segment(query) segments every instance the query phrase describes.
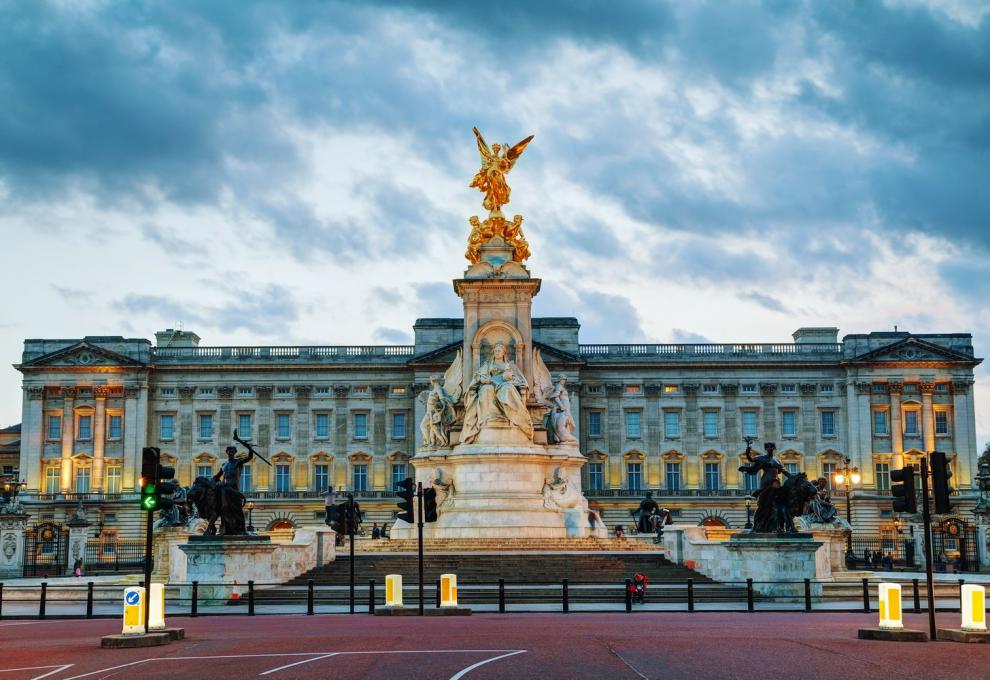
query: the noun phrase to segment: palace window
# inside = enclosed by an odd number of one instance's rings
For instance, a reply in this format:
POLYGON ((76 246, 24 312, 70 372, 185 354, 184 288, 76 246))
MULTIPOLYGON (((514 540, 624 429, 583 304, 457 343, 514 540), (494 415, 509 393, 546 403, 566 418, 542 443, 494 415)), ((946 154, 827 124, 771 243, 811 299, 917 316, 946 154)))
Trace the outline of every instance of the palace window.
POLYGON ((783 410, 781 413, 781 435, 785 437, 795 437, 797 434, 797 412, 793 410, 783 410))
POLYGON ((251 396, 253 391, 251 387, 238 387, 237 391, 239 396, 251 396))
POLYGON ((826 437, 835 435, 835 411, 822 411, 820 414, 820 429, 821 435, 826 437))
POLYGON ((919 423, 919 410, 914 409, 904 411, 904 434, 908 436, 917 436, 920 434, 919 423))
POLYGON ((666 394, 676 394, 680 391, 677 385, 663 385, 663 392, 666 394))
POLYGON ((92 415, 79 415, 77 418, 77 440, 88 440, 92 439, 92 415))
POLYGON ((824 394, 830 394, 834 393, 834 384, 822 384, 820 387, 820 392, 824 394))
POLYGON ((720 489, 720 465, 716 462, 706 462, 704 467, 705 473, 705 488, 712 491, 720 489))
POLYGON ((288 439, 291 435, 291 418, 290 414, 277 414, 277 426, 276 437, 280 439, 288 439))
POLYGON ((78 466, 75 471, 75 492, 79 494, 85 494, 90 492, 90 468, 88 467, 78 466))
POLYGON ((174 415, 170 414, 162 414, 160 417, 160 438, 163 440, 172 440, 174 437, 174 415))
POLYGON ((243 493, 247 493, 251 492, 253 488, 252 471, 252 464, 247 464, 242 466, 241 470, 240 487, 240 491, 243 493))
POLYGON ((760 475, 744 474, 744 487, 746 491, 751 493, 757 490, 759 486, 759 481, 760 475))
POLYGON ((197 466, 197 476, 211 478, 213 475, 212 465, 208 464, 201 464, 197 466))
POLYGON ((108 417, 107 439, 112 440, 119 440, 122 435, 122 416, 113 414, 108 417))
POLYGON ((627 411, 625 415, 626 423, 626 436, 630 438, 637 438, 641 437, 641 413, 638 411, 627 411))
POLYGON ((885 394, 887 390, 887 383, 872 383, 872 389, 873 393, 885 394))
POLYGON ((287 386, 279 386, 276 391, 277 395, 283 396, 287 396, 291 395, 292 391, 291 387, 287 386))
POLYGON ((168 398, 175 396, 175 388, 161 388, 159 393, 161 397, 168 398))
POLYGON ((392 413, 392 439, 402 439, 406 437, 406 413, 392 413))
POLYGON ((275 491, 284 493, 290 491, 290 464, 283 464, 285 463, 275 465, 275 491))
POLYGON ((49 415, 47 421, 47 440, 57 440, 61 439, 62 433, 62 417, 59 415, 49 415))
POLYGON ((52 466, 45 469, 45 494, 56 494, 60 492, 60 468, 52 466))
POLYGON ((890 488, 890 482, 889 463, 875 463, 875 469, 876 489, 879 491, 888 491, 890 488))
POLYGON ((668 491, 679 491, 681 487, 681 464, 678 462, 667 462, 665 465, 665 486, 668 491))
POLYGON ((680 411, 669 410, 664 412, 664 417, 665 437, 669 439, 680 437, 680 411))
POLYGON ((367 491, 368 485, 368 466, 365 464, 355 464, 353 467, 353 490, 356 492, 363 492, 367 491))
POLYGON ((740 387, 740 392, 746 394, 755 394, 757 391, 757 384, 742 384, 740 387))
POLYGON ((314 466, 314 490, 318 492, 325 492, 329 487, 329 465, 324 463, 319 463, 314 466))
POLYGON ((830 489, 833 482, 833 478, 836 470, 836 463, 830 462, 822 462, 822 475, 826 481, 826 487, 830 489))
POLYGON ((642 487, 642 464, 638 462, 627 463, 627 489, 634 491, 639 491, 642 487))
POLYGON ((799 469, 799 464, 795 462, 784 463, 784 468, 789 474, 794 475, 798 474, 800 470, 799 469))
POLYGON ((703 436, 706 438, 716 438, 719 436, 718 417, 718 412, 716 411, 708 410, 703 412, 703 436))
POLYGON ((398 484, 407 478, 407 465, 403 462, 392 463, 391 473, 392 485, 393 490, 397 490, 399 488, 398 484))
POLYGON ((106 486, 105 491, 109 494, 120 494, 122 486, 121 483, 122 478, 121 476, 122 470, 120 466, 113 465, 115 466, 108 466, 106 470, 106 486))
POLYGON ((318 438, 328 438, 330 433, 330 415, 327 413, 317 413, 315 417, 315 436, 318 438))
POLYGON ((600 462, 592 462, 588 464, 588 471, 589 489, 594 490, 601 490, 603 487, 603 464, 600 462))
POLYGON ((199 439, 211 439, 213 435, 213 414, 199 414, 199 439))
POLYGON ((596 385, 592 385, 588 386, 587 390, 589 394, 604 394, 605 390, 603 385, 600 384, 596 385))
POLYGON ((875 436, 885 436, 889 434, 887 419, 887 410, 875 409, 873 412, 873 431, 875 436))
POLYGON ((594 437, 602 437, 602 411, 590 411, 588 414, 588 418, 589 436, 594 437))
POLYGON ((704 394, 715 394, 719 392, 719 384, 703 384, 702 390, 704 394))
POLYGON ((938 410, 934 412, 935 428, 935 435, 949 435, 949 427, 948 412, 944 410, 938 410))
POLYGON ((214 388, 210 387, 203 387, 198 390, 199 396, 204 397, 210 397, 214 396, 214 388))
POLYGON ((366 439, 368 435, 368 415, 365 413, 354 413, 354 438, 361 439, 366 439))
POLYGON ((325 396, 330 394, 330 390, 329 386, 318 386, 314 388, 314 395, 325 396))
POLYGON ((786 393, 784 394, 792 393, 796 393, 796 384, 781 384, 780 389, 781 393, 786 393))
POLYGON ((252 415, 244 413, 245 414, 238 414, 238 436, 243 439, 249 440, 252 436, 252 415))
POLYGON ((756 437, 758 430, 758 414, 756 410, 742 410, 742 430, 743 436, 750 437, 756 437))
POLYGON ((945 393, 949 391, 949 383, 937 383, 935 386, 935 391, 939 393, 945 393))
POLYGON ((625 393, 629 395, 638 395, 642 393, 642 389, 641 385, 625 385, 625 393))

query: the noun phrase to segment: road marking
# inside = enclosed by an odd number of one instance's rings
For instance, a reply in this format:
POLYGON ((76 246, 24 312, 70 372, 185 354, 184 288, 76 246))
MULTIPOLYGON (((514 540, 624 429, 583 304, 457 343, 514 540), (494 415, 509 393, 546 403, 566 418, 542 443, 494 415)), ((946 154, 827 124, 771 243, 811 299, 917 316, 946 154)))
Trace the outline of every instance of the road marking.
POLYGON ((57 621, 51 620, 53 621, 29 621, 10 623, 6 623, 0 624, 0 627, 17 626, 30 625, 34 625, 44 623, 52 623, 57 621))
POLYGON ((517 650, 475 663, 463 669, 451 677, 450 680, 458 680, 471 671, 479 667, 492 662, 526 652, 528 650, 517 650))
POLYGON ((28 667, 5 669, 0 669, 0 673, 35 670, 54 669, 39 676, 35 676, 30 680, 40 680, 55 674, 72 666, 74 664, 65 664, 63 665, 51 665, 32 667, 28 667))
POLYGON ((313 662, 332 657, 337 655, 336 652, 302 660, 271 669, 260 673, 259 676, 264 676, 286 669, 313 662))

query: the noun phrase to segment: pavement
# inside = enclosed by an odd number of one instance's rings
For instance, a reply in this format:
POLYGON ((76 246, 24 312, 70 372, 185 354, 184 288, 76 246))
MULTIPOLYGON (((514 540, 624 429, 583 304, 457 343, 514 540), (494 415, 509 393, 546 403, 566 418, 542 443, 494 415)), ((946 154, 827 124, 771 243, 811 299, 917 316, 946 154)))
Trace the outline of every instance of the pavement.
MULTIPOLYGON (((588 678, 690 680, 772 677, 776 680, 823 678, 866 680, 919 679, 931 680, 987 677, 987 647, 944 642, 898 643, 857 640, 857 629, 877 625, 877 614, 733 613, 678 613, 642 612, 635 615, 606 613, 582 614, 477 614, 469 618, 388 618, 364 616, 309 616, 197 618, 171 617, 167 624, 186 629, 186 639, 161 648, 106 650, 99 648, 100 636, 120 632, 120 621, 0 621, 0 677, 4 680, 126 677, 157 678, 335 678, 382 678, 462 680, 588 678)), ((927 630, 927 617, 907 614, 905 621, 909 627, 927 630)), ((939 614, 940 626, 958 625, 958 614, 939 614)))

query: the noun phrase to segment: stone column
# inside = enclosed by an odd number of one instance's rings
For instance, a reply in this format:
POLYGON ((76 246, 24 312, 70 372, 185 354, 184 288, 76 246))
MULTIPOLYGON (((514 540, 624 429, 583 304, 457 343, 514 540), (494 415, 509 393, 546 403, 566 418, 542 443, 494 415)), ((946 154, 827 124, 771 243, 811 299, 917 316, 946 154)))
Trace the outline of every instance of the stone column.
POLYGON ((45 434, 44 401, 45 387, 33 386, 24 388, 23 415, 19 469, 20 478, 28 483, 27 489, 42 492, 41 461, 45 434))
POLYGON ((72 489, 72 461, 74 429, 74 387, 62 387, 61 392, 63 399, 62 431, 61 448, 61 493, 70 493, 72 489))
POLYGON ((95 410, 93 426, 93 462, 91 488, 96 493, 101 493, 103 489, 105 444, 106 438, 106 399, 109 393, 109 388, 105 386, 98 386, 93 389, 95 400, 95 410))
POLYGON ((738 487, 741 475, 738 471, 738 455, 742 441, 741 426, 737 398, 739 387, 738 383, 721 383, 720 390, 723 397, 725 430, 722 439, 725 444, 726 457, 725 470, 725 487, 730 488, 738 487))
POLYGON ((660 470, 661 424, 660 399, 662 384, 647 384, 644 386, 646 397, 646 434, 647 438, 646 465, 644 472, 644 488, 658 490, 662 483, 660 470))
POLYGON ((73 574, 73 565, 77 559, 82 559, 85 572, 86 546, 90 524, 86 519, 80 501, 80 505, 76 512, 75 516, 67 523, 69 529, 68 546, 67 575, 73 574))
POLYGON ((701 435, 699 427, 699 419, 698 396, 700 389, 700 384, 683 384, 682 389, 685 397, 684 428, 682 435, 682 441, 684 442, 686 458, 684 471, 687 477, 685 488, 703 488, 703 467, 700 456, 701 450, 701 435))
POLYGON ((875 469, 873 463, 872 409, 870 398, 872 391, 872 383, 863 381, 855 384, 856 393, 855 410, 859 422, 858 429, 859 443, 857 447, 859 458, 852 458, 852 464, 860 468, 864 486, 875 484, 875 469))
POLYGON ((349 436, 349 426, 347 402, 349 391, 349 385, 335 385, 333 389, 334 395, 334 420, 333 443, 334 447, 333 456, 333 473, 336 489, 347 489, 347 444, 349 436))
POLYGON ((845 387, 845 406, 843 413, 846 426, 844 430, 844 444, 843 449, 854 464, 862 468, 859 435, 859 414, 857 394, 854 381, 848 377, 845 387))
POLYGON ((932 381, 923 381, 919 385, 922 396, 922 428, 925 453, 929 453, 935 450, 935 428, 933 404, 933 396, 935 389, 935 383, 932 381))
POLYGON ((975 411, 971 387, 973 380, 969 377, 954 377, 952 383, 953 407, 953 434, 954 450, 956 454, 956 477, 951 485, 956 488, 971 484, 976 472, 976 463, 979 453, 976 446, 975 417, 975 411))
POLYGON ((0 581, 7 579, 21 578, 23 574, 23 568, 25 556, 24 535, 29 515, 19 512, 0 514, 0 581))
POLYGON ((390 387, 386 385, 372 385, 371 388, 373 400, 372 405, 372 426, 371 437, 372 457, 371 476, 369 489, 382 490, 386 488, 386 472, 385 468, 387 415, 386 400, 390 387))
POLYGON ((903 431, 900 406, 903 382, 887 382, 887 388, 890 401, 890 410, 889 425, 892 457, 891 464, 891 469, 898 469, 903 467, 903 431))
MULTIPOLYGON (((799 387, 801 395, 801 435, 804 458, 804 471, 808 472, 811 479, 816 474, 809 469, 809 461, 815 461, 818 426, 816 419, 817 412, 816 405, 816 399, 818 388, 817 383, 801 383, 799 387)), ((833 423, 836 428, 838 423, 833 423)))
MULTIPOLYGON (((273 390, 273 385, 257 385, 254 390, 258 400, 257 421, 257 439, 256 448, 264 456, 270 460, 270 447, 272 439, 271 422, 272 413, 271 402, 273 390)), ((253 482, 256 490, 266 490, 270 487, 268 476, 264 474, 258 474, 264 467, 264 472, 268 472, 268 465, 261 464, 253 467, 253 482)))
POLYGON ((312 439, 310 426, 311 422, 310 399, 312 391, 312 385, 298 385, 295 389, 297 402, 295 434, 294 439, 295 469, 293 475, 295 490, 300 491, 305 491, 310 488, 309 469, 309 463, 308 458, 311 453, 310 448, 312 439))
POLYGON ((124 460, 122 486, 124 491, 136 491, 141 467, 141 452, 146 436, 139 423, 139 411, 138 400, 142 390, 140 386, 133 384, 126 384, 124 388, 124 433, 123 456, 124 460))
POLYGON ((622 487, 622 424, 621 399, 624 389, 622 384, 606 384, 607 406, 606 439, 609 457, 608 488, 618 489, 622 487))

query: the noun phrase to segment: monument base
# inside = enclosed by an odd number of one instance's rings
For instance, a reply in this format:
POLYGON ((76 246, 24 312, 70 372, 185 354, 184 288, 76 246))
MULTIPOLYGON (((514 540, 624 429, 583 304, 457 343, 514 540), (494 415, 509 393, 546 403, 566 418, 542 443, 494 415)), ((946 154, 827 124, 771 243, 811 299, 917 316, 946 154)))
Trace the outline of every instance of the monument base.
MULTIPOLYGON (((452 481, 452 490, 438 493, 439 521, 425 525, 425 538, 533 538, 548 539, 605 537, 606 531, 601 521, 592 529, 587 501, 581 492, 580 469, 586 460, 575 445, 503 444, 459 444, 451 449, 425 450, 413 459, 417 480, 426 488, 433 486, 440 470, 443 479, 452 481)), ((416 538, 416 527, 398 520, 389 533, 393 539, 416 538)))
POLYGON ((938 628, 937 631, 937 639, 956 642, 969 643, 981 643, 986 644, 990 643, 990 632, 984 631, 973 631, 961 629, 938 628))
MULTIPOLYGON (((218 585, 237 583, 240 588, 246 589, 248 582, 271 583, 273 576, 273 553, 278 546, 274 544, 265 536, 191 536, 188 543, 178 547, 187 557, 186 582, 198 581, 198 603, 207 606, 227 603, 232 598, 233 593, 230 585, 218 585)), ((182 586, 180 597, 191 598, 191 586, 182 586)))
MULTIPOLYGON (((804 579, 816 580, 816 553, 823 544, 807 533, 767 534, 748 533, 744 532, 724 543, 728 556, 728 564, 716 569, 717 575, 708 573, 718 581, 737 582, 752 579, 754 590, 767 596, 800 598, 804 596, 804 579)), ((811 585, 812 596, 820 596, 822 586, 814 581, 811 585)))
POLYGON ((868 628, 868 629, 858 629, 858 638, 866 640, 913 642, 928 642, 928 637, 926 633, 922 631, 911 629, 898 629, 868 628))

